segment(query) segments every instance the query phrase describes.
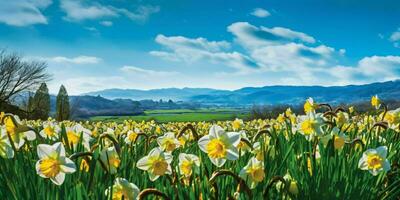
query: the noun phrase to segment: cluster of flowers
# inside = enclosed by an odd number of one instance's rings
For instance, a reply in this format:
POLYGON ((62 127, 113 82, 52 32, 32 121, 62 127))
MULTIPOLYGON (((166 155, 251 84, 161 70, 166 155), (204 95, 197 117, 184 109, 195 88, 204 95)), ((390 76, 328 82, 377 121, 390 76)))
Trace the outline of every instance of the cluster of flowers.
MULTIPOLYGON (((121 161, 117 146, 112 139, 120 135, 127 146, 134 146, 141 135, 151 131, 160 134, 156 139, 158 146, 150 150, 148 154, 136 161, 136 167, 147 172, 150 180, 155 181, 161 176, 174 173, 171 164, 173 160, 172 152, 179 148, 183 148, 187 142, 195 140, 194 136, 187 134, 178 136, 178 127, 183 127, 183 123, 170 123, 162 126, 153 122, 139 122, 127 121, 123 124, 92 122, 81 123, 68 121, 62 122, 57 122, 51 119, 43 122, 39 121, 21 121, 18 116, 1 113, 0 118, 0 156, 4 158, 12 158, 24 145, 28 141, 32 141, 40 137, 53 142, 53 144, 38 144, 37 153, 39 159, 36 163, 36 171, 39 176, 50 179, 53 183, 59 185, 63 184, 66 174, 74 173, 77 169, 76 165, 70 157, 66 155, 65 144, 75 150, 81 145, 88 153, 94 148, 93 141, 106 135, 111 138, 105 141, 100 154, 100 160, 110 174, 115 174, 121 164, 121 161), (65 131, 65 139, 61 135, 61 131, 65 131)), ((350 142, 350 137, 344 133, 350 130, 360 130, 368 124, 377 123, 381 117, 387 127, 398 131, 400 120, 400 110, 386 111, 374 118, 367 115, 353 115, 355 109, 350 107, 347 112, 343 109, 330 113, 318 113, 317 110, 326 105, 315 103, 312 98, 308 98, 304 106, 305 115, 296 115, 289 108, 275 119, 263 120, 255 120, 247 122, 237 119, 231 122, 219 122, 214 124, 203 122, 196 123, 197 132, 201 136, 197 142, 198 146, 208 157, 212 164, 218 167, 222 166, 228 161, 233 161, 248 152, 253 155, 239 173, 239 177, 246 181, 250 188, 254 188, 265 179, 264 153, 266 148, 254 139, 252 143, 244 130, 259 128, 283 130, 286 138, 291 138, 290 134, 300 133, 309 141, 317 141, 326 144, 332 140, 335 149, 340 151, 346 143, 350 142)), ((390 171, 390 164, 387 158, 388 150, 387 146, 381 146, 374 149, 367 149, 360 158, 358 165, 359 169, 368 171, 375 176, 382 172, 390 171)), ((113 199, 135 199, 140 191, 136 185, 123 178, 116 178, 114 185, 105 191, 108 196, 112 190, 113 199)), ((197 155, 186 153, 180 153, 178 157, 179 165, 177 169, 184 178, 189 179, 194 173, 198 173, 202 161, 197 155)), ((284 177, 290 184, 289 190, 294 194, 298 193, 297 182, 288 175, 284 177)), ((383 104, 378 97, 374 96, 371 100, 372 105, 378 110, 383 104)), ((89 166, 88 161, 83 159, 80 166, 80 170, 88 170, 89 166)), ((365 143, 367 139, 361 132, 359 140, 365 143)), ((269 143, 269 137, 266 137, 265 144, 269 143)), ((315 156, 319 157, 318 148, 315 156)))

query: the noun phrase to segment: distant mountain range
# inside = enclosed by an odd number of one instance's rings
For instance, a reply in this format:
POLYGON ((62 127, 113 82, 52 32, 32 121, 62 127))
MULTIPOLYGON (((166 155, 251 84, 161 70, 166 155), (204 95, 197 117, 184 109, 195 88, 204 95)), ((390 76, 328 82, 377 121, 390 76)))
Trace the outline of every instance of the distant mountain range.
POLYGON ((247 87, 232 91, 226 90, 219 90, 207 88, 172 88, 148 90, 122 89, 110 89, 94 92, 86 93, 85 95, 99 96, 110 99, 115 99, 119 98, 135 100, 151 99, 156 100, 162 99, 167 100, 193 102, 208 105, 234 105, 238 106, 258 104, 298 104, 303 102, 307 97, 312 97, 319 102, 340 103, 349 103, 369 100, 371 96, 376 94, 385 99, 400 99, 400 80, 360 85, 336 86, 327 87, 319 86, 276 86, 254 87, 247 87))

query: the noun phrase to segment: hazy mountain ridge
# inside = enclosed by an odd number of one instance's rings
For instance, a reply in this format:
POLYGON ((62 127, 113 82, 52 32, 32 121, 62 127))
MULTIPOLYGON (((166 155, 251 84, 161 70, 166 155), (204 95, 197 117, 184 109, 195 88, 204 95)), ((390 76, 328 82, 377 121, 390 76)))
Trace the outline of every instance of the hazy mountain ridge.
POLYGON ((385 99, 400 99, 400 80, 391 81, 361 85, 333 86, 323 87, 325 86, 276 86, 254 87, 247 87, 232 91, 226 90, 221 90, 206 88, 172 88, 149 90, 112 89, 87 93, 87 95, 99 95, 103 97, 111 99, 120 98, 126 98, 135 100, 150 99, 156 100, 161 99, 166 100, 171 99, 175 101, 183 101, 194 102, 204 104, 233 105, 271 104, 297 104, 303 102, 306 98, 311 97, 320 102, 339 103, 350 103, 368 100, 371 96, 376 94, 385 99))

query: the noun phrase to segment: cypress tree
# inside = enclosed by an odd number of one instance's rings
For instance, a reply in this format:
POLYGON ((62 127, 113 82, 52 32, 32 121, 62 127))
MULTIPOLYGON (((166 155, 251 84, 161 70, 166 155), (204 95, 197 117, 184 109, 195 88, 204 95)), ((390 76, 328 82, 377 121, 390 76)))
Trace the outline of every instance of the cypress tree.
POLYGON ((49 116, 50 112, 50 97, 48 89, 46 83, 42 83, 36 92, 34 96, 31 104, 32 108, 33 116, 34 119, 38 119, 47 120, 49 116))
POLYGON ((61 86, 59 92, 57 96, 56 105, 56 119, 59 121, 68 120, 70 117, 70 107, 68 94, 64 86, 62 84, 61 86))

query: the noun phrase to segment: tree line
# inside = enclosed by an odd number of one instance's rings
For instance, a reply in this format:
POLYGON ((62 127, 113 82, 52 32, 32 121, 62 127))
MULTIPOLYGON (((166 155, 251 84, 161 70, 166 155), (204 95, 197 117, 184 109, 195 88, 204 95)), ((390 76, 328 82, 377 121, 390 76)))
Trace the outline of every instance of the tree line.
MULTIPOLYGON (((47 62, 35 61, 27 61, 22 57, 15 53, 8 53, 4 50, 0 50, 0 111, 4 112, 8 112, 19 115, 24 118, 31 119, 38 119, 47 120, 50 115, 50 97, 46 82, 51 80, 51 76, 46 72, 47 66, 47 62), (14 105, 17 98, 27 99, 27 102, 24 108, 14 105), (38 87, 33 97, 29 91, 34 91, 33 90, 38 87), (29 97, 25 97, 27 93, 29 97)), ((58 93, 56 103, 56 111, 55 118, 60 121, 70 119, 70 106, 68 94, 65 87, 62 85, 58 93)))

